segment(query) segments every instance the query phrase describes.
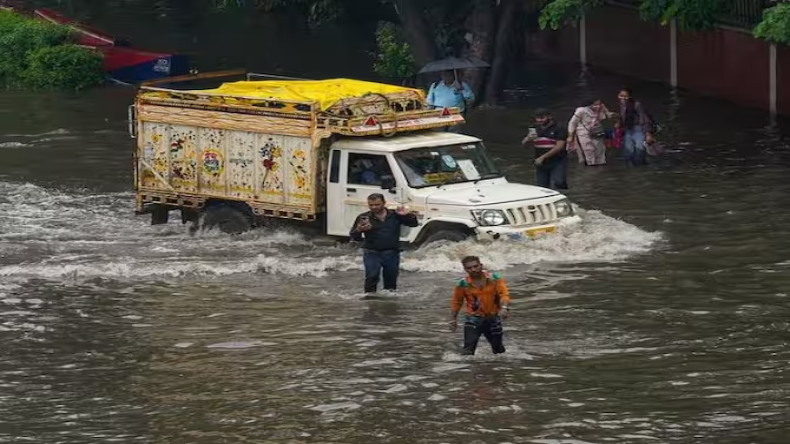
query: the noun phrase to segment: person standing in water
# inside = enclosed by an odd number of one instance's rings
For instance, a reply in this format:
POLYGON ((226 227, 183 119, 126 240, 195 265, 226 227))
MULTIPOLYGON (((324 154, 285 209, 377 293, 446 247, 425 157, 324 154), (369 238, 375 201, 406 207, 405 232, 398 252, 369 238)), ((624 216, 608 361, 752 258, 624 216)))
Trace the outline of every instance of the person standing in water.
POLYGON ((499 273, 492 272, 485 270, 479 258, 475 256, 467 256, 462 259, 462 265, 467 275, 456 284, 451 301, 451 315, 450 328, 453 333, 457 330, 457 319, 459 311, 465 304, 464 338, 463 355, 474 355, 481 335, 484 335, 491 346, 494 354, 504 353, 502 320, 509 318, 509 307, 510 299, 509 290, 504 280, 499 273))
POLYGON ((583 163, 589 166, 606 165, 606 146, 605 141, 606 133, 601 121, 614 116, 606 107, 601 100, 595 100, 590 105, 577 108, 569 122, 567 143, 569 148, 574 148, 579 156, 579 163, 583 163))
MULTIPOLYGON (((426 99, 429 107, 434 108, 455 107, 459 108, 461 115, 466 117, 468 108, 473 104, 475 97, 473 92, 468 84, 462 80, 461 73, 451 70, 441 72, 442 80, 431 84, 426 99)), ((445 131, 452 132, 459 132, 461 124, 445 127, 445 131)))
POLYGON ((375 293, 382 273, 384 289, 393 291, 397 289, 397 278, 399 273, 400 257, 400 236, 401 226, 417 227, 419 223, 415 214, 407 211, 402 205, 395 210, 388 209, 383 195, 379 193, 372 193, 367 200, 370 211, 360 214, 356 219, 349 234, 353 241, 363 241, 363 262, 365 270, 364 293, 375 293))
POLYGON ((628 88, 624 88, 619 92, 618 97, 620 104, 620 118, 617 124, 623 131, 623 153, 626 164, 637 166, 646 164, 646 150, 645 143, 651 144, 655 141, 652 132, 653 124, 652 120, 641 104, 633 98, 632 91, 628 88))
POLYGON ((537 126, 534 130, 530 128, 530 132, 522 141, 522 146, 532 141, 535 151, 535 178, 537 186, 555 189, 567 189, 567 155, 566 146, 567 132, 564 128, 557 125, 551 113, 546 110, 538 110, 535 115, 535 119, 537 126))

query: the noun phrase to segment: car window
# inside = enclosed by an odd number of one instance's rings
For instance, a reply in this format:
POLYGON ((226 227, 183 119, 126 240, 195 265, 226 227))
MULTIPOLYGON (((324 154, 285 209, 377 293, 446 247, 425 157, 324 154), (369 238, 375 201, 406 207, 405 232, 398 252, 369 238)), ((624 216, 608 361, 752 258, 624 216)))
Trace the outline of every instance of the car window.
POLYGON ((349 184, 381 186, 383 178, 392 178, 393 176, 388 162, 386 156, 382 155, 378 155, 354 153, 349 153, 347 178, 349 184))

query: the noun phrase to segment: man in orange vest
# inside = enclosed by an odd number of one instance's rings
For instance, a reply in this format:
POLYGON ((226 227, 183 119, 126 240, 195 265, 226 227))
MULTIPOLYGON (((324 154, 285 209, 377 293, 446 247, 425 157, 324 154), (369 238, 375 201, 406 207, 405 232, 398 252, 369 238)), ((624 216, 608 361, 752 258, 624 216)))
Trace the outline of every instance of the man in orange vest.
POLYGON ((451 301, 452 313, 450 324, 451 331, 455 332, 457 328, 457 316, 465 302, 466 308, 466 313, 464 325, 464 340, 463 355, 474 355, 480 336, 484 335, 491 346, 494 354, 504 353, 502 320, 509 318, 509 307, 510 299, 508 287, 500 274, 485 270, 479 258, 475 256, 468 256, 462 259, 462 264, 467 274, 465 278, 459 280, 454 290, 451 301))

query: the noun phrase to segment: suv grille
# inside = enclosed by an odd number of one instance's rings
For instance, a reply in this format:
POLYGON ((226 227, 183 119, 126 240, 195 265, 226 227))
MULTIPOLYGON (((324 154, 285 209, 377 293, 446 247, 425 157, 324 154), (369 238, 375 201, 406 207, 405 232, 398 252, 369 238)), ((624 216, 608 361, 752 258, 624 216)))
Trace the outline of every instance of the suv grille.
POLYGON ((551 222, 557 219, 556 209, 552 203, 547 204, 527 205, 525 206, 507 209, 506 212, 512 225, 537 225, 551 222))

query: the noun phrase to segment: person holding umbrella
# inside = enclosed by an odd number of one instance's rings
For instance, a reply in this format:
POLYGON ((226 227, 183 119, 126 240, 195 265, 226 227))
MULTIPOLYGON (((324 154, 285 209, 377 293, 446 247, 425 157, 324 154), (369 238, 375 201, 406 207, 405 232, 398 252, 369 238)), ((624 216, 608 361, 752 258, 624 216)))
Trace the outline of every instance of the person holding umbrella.
POLYGON ((468 84, 456 76, 456 71, 448 70, 441 73, 442 81, 432 83, 429 89, 427 97, 428 105, 435 108, 456 107, 460 109, 461 114, 465 116, 468 104, 471 105, 475 98, 474 94, 468 84))
MULTIPOLYGON (((466 117, 466 112, 475 100, 475 95, 470 87, 459 75, 459 71, 466 69, 485 68, 491 66, 487 63, 471 57, 449 57, 431 62, 421 68, 420 73, 430 73, 441 72, 442 80, 431 84, 427 97, 428 105, 434 108, 453 107, 459 108, 462 115, 466 117)), ((457 133, 459 125, 446 129, 457 133)))

